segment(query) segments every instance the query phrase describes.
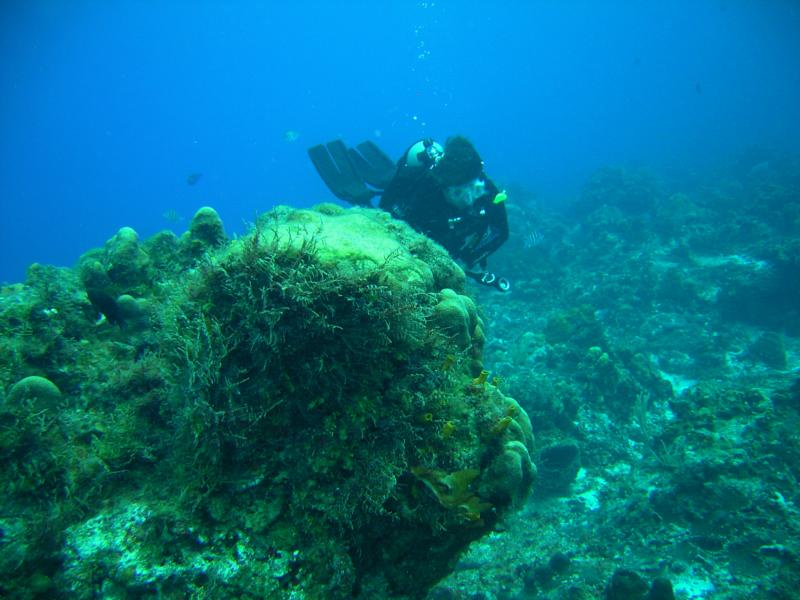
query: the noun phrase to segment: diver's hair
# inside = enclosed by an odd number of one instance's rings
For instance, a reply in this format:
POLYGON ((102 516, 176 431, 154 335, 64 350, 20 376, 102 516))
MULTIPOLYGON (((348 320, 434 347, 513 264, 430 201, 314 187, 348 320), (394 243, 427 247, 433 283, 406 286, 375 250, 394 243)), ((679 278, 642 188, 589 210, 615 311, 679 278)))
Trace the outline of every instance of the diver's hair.
POLYGON ((481 159, 471 142, 465 137, 457 135, 447 139, 444 150, 444 155, 432 171, 435 178, 444 186, 460 185, 468 182, 480 176, 483 168, 483 164, 481 159))

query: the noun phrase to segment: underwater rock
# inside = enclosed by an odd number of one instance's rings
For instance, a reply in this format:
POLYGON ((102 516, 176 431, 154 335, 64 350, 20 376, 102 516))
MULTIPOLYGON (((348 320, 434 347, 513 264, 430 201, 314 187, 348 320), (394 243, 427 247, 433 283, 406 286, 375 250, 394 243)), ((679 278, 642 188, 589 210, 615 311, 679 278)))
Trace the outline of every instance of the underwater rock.
POLYGON ((562 552, 557 552, 551 556, 548 562, 548 566, 556 573, 562 573, 566 572, 569 568, 571 564, 571 560, 569 556, 562 552))
MULTIPOLYGON (((263 245, 277 244, 281 251, 313 250, 322 265, 348 276, 375 269, 379 270, 382 281, 393 289, 404 293, 435 289, 436 282, 450 276, 454 263, 440 247, 420 241, 421 236, 404 224, 399 224, 386 213, 369 209, 346 209, 330 204, 323 204, 310 210, 296 210, 281 205, 269 213, 271 219, 282 223, 278 229, 267 227, 265 222, 260 230, 259 243, 263 245), (433 252, 440 260, 430 260, 433 252), (442 260, 442 253, 447 261, 442 260)), ((463 291, 463 280, 459 289, 463 291)))
MULTIPOLYGON (((518 565, 514 573, 521 578, 523 583, 523 593, 521 597, 538 597, 538 592, 553 588, 557 583, 557 577, 564 574, 569 570, 571 563, 571 558, 562 552, 557 552, 550 557, 546 564, 536 562, 518 565)), ((573 588, 570 592, 577 592, 577 589, 573 588)))
POLYGON ((644 600, 648 595, 649 587, 644 579, 634 571, 620 568, 615 571, 606 589, 605 596, 607 600, 644 600))
POLYGON ((139 243, 138 235, 131 227, 123 227, 100 248, 93 249, 86 252, 79 258, 78 269, 81 281, 87 289, 97 289, 118 291, 136 289, 146 289, 150 283, 152 275, 149 256, 139 243))
POLYGON ((707 218, 707 214, 703 212, 687 194, 679 192, 671 195, 666 199, 660 202, 656 209, 656 220, 654 226, 661 232, 674 236, 679 235, 682 230, 689 225, 702 219, 707 218))
MULTIPOLYGON (((212 208, 207 206, 199 209, 192 218, 189 229, 180 236, 179 244, 180 254, 191 262, 199 259, 215 249, 223 247, 227 240, 222 221, 217 212, 212 208)), ((157 246, 163 245, 158 241, 157 246)))
POLYGON ((759 362, 771 368, 781 370, 785 370, 788 364, 787 360, 787 356, 782 336, 776 332, 768 331, 763 333, 754 341, 749 346, 746 351, 746 356, 751 360, 755 362, 759 362))
POLYGON ((647 600, 675 600, 675 596, 672 585, 669 579, 662 577, 658 577, 652 581, 650 590, 647 596, 647 600))
POLYGON ((604 205, 617 208, 626 213, 635 215, 652 210, 658 201, 663 195, 658 181, 653 173, 645 169, 629 169, 621 167, 602 167, 591 174, 588 180, 584 185, 579 199, 573 207, 573 211, 580 215, 584 215, 604 205))
POLYGON ((580 305, 575 307, 559 311, 549 316, 544 331, 548 344, 569 344, 581 348, 587 349, 592 346, 604 346, 608 344, 602 324, 595 314, 594 308, 588 305, 580 305))
POLYGON ((446 586, 442 586, 433 589, 428 596, 426 600, 462 600, 463 596, 455 589, 446 586))
POLYGON ((113 238, 107 243, 111 254, 122 254, 128 249, 132 248, 138 245, 139 239, 138 233, 133 228, 125 226, 120 228, 113 238))
POLYGON ((150 303, 147 299, 141 298, 135 298, 127 293, 119 296, 116 300, 117 305, 120 313, 124 319, 128 328, 133 329, 141 329, 148 326, 148 312, 150 307, 150 303))
POLYGON ((146 283, 149 279, 148 269, 149 265, 149 258, 139 244, 138 234, 131 227, 123 227, 105 244, 106 256, 106 273, 112 282, 122 287, 129 287, 146 283))
POLYGON ((574 481, 580 468, 580 448, 576 442, 567 441, 549 445, 542 449, 537 460, 537 467, 539 475, 537 482, 537 489, 543 492, 558 493, 566 492, 574 481))
POLYGON ((417 596, 445 574, 461 547, 490 528, 499 515, 525 498, 536 474, 530 455, 534 441, 526 412, 483 378, 476 383, 470 377, 483 342, 474 302, 456 290, 438 291, 434 282, 449 278, 453 261, 423 259, 440 250, 423 243, 405 243, 414 234, 377 211, 326 206, 303 211, 280 207, 258 220, 252 233, 229 243, 186 279, 187 294, 167 300, 165 314, 180 315, 168 328, 181 332, 178 338, 202 341, 174 366, 185 373, 180 382, 195 381, 184 393, 185 397, 208 398, 176 422, 177 438, 187 440, 172 460, 175 476, 191 489, 210 480, 255 480, 247 496, 221 487, 215 496, 228 510, 213 510, 219 520, 235 518, 240 501, 250 506, 257 497, 283 498, 262 543, 287 547, 274 532, 290 533, 309 586, 325 581, 334 562, 341 590, 328 588, 325 597, 348 597, 354 584, 417 596), (445 356, 457 356, 466 348, 470 356, 450 362, 446 377, 439 376, 445 356), (202 480, 188 467, 199 454, 207 466, 202 480), (348 549, 381 546, 379 554, 348 549), (279 474, 294 482, 288 495, 279 474), (229 412, 228 396, 237 398, 235 411, 229 412), (221 416, 206 422, 206 410, 221 416), (221 456, 219 438, 230 451, 221 456), (254 477, 253 469, 269 476, 254 477))
MULTIPOLYGON (((791 267, 792 260, 782 263, 777 255, 770 256, 770 262, 754 260, 741 254, 737 263, 730 264, 724 276, 724 283, 716 297, 716 304, 721 314, 726 318, 734 321, 749 323, 765 329, 784 332, 792 336, 800 335, 800 276, 800 270, 797 266, 791 267)), ((800 265, 800 251, 796 250, 797 254, 793 260, 800 265)))
POLYGON ((96 258, 90 257, 87 252, 79 263, 80 278, 86 289, 106 289, 111 285, 111 281, 101 261, 96 258))
POLYGON ((0 380, 14 409, 1 416, 11 424, 1 450, 11 457, 8 480, 0 479, 4 511, 14 515, 26 506, 25 519, 42 525, 11 541, 9 555, 25 559, 0 564, 3 590, 68 589, 72 597, 123 596, 130 593, 192 595, 200 584, 227 590, 229 596, 345 598, 423 597, 453 566, 466 545, 488 533, 527 496, 535 478, 532 429, 527 413, 480 372, 483 329, 474 302, 464 294, 464 274, 443 249, 381 211, 324 206, 306 211, 281 207, 259 218, 250 233, 229 242, 209 211, 209 231, 199 226, 179 241, 176 260, 161 260, 176 249, 175 238, 162 235, 140 244, 133 230, 123 229, 104 248, 87 252, 79 263, 83 280, 103 284, 92 301, 126 325, 120 330, 94 327, 79 278, 40 270, 26 296, 0 304, 0 329, 26 332, 31 346, 0 354, 0 380), (44 378, 28 378, 11 387, 10 372, 57 372, 76 396, 74 406, 60 406, 56 419, 44 419, 26 408, 28 399, 46 409, 60 404, 58 388, 44 378), (185 245, 190 237, 203 252, 201 264, 192 258, 185 245))
POLYGON ((169 230, 165 230, 155 234, 142 244, 149 257, 153 268, 160 272, 164 272, 168 273, 178 271, 184 262, 180 250, 180 242, 175 233, 169 230))

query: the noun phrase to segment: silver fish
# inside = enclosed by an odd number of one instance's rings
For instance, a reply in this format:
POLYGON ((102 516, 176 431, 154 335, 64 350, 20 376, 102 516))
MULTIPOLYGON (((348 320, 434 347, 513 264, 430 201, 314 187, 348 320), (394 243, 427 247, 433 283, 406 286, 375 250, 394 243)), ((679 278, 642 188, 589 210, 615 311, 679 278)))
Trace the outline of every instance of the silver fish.
POLYGON ((165 220, 171 223, 175 223, 179 222, 183 219, 176 210, 172 209, 163 212, 162 216, 165 220))
POLYGON ((523 245, 525 249, 532 249, 540 246, 544 241, 544 234, 537 230, 532 230, 526 234, 523 240, 523 245))

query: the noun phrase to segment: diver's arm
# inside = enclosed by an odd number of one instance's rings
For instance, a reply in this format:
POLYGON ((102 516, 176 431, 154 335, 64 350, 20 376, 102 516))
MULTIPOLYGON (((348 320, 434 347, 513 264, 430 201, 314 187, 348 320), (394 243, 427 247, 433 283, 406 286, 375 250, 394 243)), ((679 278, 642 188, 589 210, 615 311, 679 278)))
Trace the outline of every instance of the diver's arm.
POLYGON ((481 198, 483 223, 482 227, 483 231, 479 238, 469 245, 462 247, 459 258, 466 263, 465 274, 482 285, 493 287, 503 292, 508 292, 511 287, 510 281, 486 270, 488 256, 501 247, 508 238, 509 234, 507 214, 505 206, 505 192, 501 193, 492 181, 485 177, 487 193, 481 198), (476 265, 481 268, 476 271, 476 265))
POLYGON ((493 203, 494 194, 490 194, 483 209, 486 213, 483 217, 485 229, 478 240, 474 239, 461 249, 459 256, 466 264, 470 268, 477 264, 484 264, 487 257, 501 247, 508 238, 509 233, 506 209, 503 203, 493 203))

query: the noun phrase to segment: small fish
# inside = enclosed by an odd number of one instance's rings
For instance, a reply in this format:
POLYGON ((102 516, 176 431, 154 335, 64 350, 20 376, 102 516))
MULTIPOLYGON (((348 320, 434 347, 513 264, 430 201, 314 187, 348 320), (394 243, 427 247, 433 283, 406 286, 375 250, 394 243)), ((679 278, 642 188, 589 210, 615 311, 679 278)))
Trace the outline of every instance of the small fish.
POLYGON ((187 176, 186 181, 187 185, 192 186, 193 186, 199 182, 199 181, 202 177, 202 173, 191 173, 187 176))
POLYGON ((523 241, 523 245, 525 249, 532 249, 540 246, 544 241, 544 234, 536 230, 532 230, 526 234, 523 241))
POLYGON ((283 141, 290 143, 292 143, 298 140, 300 136, 299 132, 295 130, 288 130, 283 133, 283 141))
POLYGON ((162 216, 165 220, 171 223, 177 223, 183 220, 183 218, 175 209, 171 209, 164 212, 162 216))

